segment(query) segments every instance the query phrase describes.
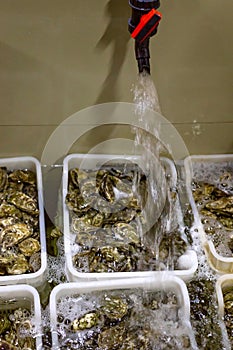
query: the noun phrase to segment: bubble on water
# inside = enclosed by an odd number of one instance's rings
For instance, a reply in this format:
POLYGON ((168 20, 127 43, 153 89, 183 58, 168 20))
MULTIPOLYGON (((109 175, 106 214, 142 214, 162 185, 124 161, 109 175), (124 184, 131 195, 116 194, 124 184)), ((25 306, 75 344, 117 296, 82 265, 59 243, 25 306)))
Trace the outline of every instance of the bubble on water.
MULTIPOLYGON (((179 319, 179 315, 178 311, 180 307, 177 301, 177 297, 172 291, 168 292, 158 291, 147 291, 139 289, 134 290, 102 291, 84 294, 65 296, 58 300, 57 307, 58 309, 57 330, 61 347, 69 345, 71 350, 84 346, 87 339, 90 339, 103 331, 106 327, 102 321, 90 329, 74 332, 71 331, 71 323, 88 313, 93 312, 97 312, 103 310, 103 301, 113 297, 120 297, 124 300, 127 300, 130 313, 128 314, 127 318, 117 322, 118 327, 122 321, 123 322, 130 338, 136 331, 139 336, 138 340, 149 342, 154 350, 170 347, 174 349, 180 349, 179 345, 183 344, 182 349, 191 349, 191 340, 192 336, 183 319, 179 319)), ((111 323, 107 327, 113 327, 116 325, 111 323)))

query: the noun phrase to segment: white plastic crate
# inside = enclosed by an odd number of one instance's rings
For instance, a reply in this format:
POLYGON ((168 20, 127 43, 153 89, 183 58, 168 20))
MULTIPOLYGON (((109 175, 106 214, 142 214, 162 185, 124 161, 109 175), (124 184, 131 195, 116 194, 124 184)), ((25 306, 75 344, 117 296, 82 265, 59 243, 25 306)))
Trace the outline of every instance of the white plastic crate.
POLYGON ((218 155, 196 155, 190 156, 185 159, 184 163, 186 178, 186 186, 189 199, 192 209, 194 216, 194 223, 197 228, 200 235, 200 239, 207 256, 209 264, 214 270, 220 274, 231 273, 233 272, 233 253, 232 257, 228 257, 220 255, 216 250, 212 240, 208 238, 205 231, 199 214, 198 209, 193 197, 191 185, 193 179, 208 182, 208 178, 213 177, 216 170, 216 179, 219 175, 219 174, 224 168, 227 164, 232 170, 232 182, 233 180, 233 154, 220 154, 218 155), (199 178, 196 177, 196 170, 195 170, 198 165, 199 169, 202 165, 205 175, 206 176, 199 178))
MULTIPOLYGON (((99 154, 101 155, 85 154, 71 154, 64 159, 63 166, 63 210, 64 232, 64 239, 66 263, 66 271, 69 281, 74 282, 82 280, 84 281, 89 280, 95 280, 136 277, 144 277, 150 275, 151 271, 120 272, 108 273, 98 273, 80 272, 75 269, 73 262, 71 245, 74 241, 75 235, 70 232, 70 216, 69 211, 65 203, 65 199, 67 194, 68 182, 68 174, 70 169, 78 167, 82 164, 82 169, 91 169, 98 168, 100 165, 109 160, 122 160, 122 156, 116 155, 107 155, 99 154)), ((174 270, 174 274, 185 280, 190 279, 194 274, 198 266, 197 257, 195 251, 189 249, 181 256, 179 260, 181 268, 178 270, 174 270)), ((159 170, 164 172, 164 176, 169 176, 171 186, 175 188, 177 181, 177 175, 175 166, 173 162, 167 158, 162 158, 163 170, 159 170)), ((123 161, 127 160, 132 162, 134 161, 140 165, 140 156, 125 156, 123 161)), ((177 208, 177 216, 179 221, 182 221, 182 216, 180 208, 177 208)))
POLYGON ((34 287, 22 284, 18 285, 12 286, 0 286, 0 311, 13 310, 17 308, 24 308, 28 309, 31 313, 32 317, 31 318, 33 329, 32 337, 35 337, 36 343, 36 350, 43 350, 41 332, 41 311, 40 300, 39 295, 37 291, 34 287))
POLYGON ((216 285, 216 290, 218 302, 218 306, 219 314, 221 320, 221 325, 223 337, 224 340, 225 338, 225 346, 226 350, 230 350, 231 349, 231 345, 230 345, 228 336, 225 324, 223 320, 224 320, 224 313, 225 315, 224 306, 224 299, 223 295, 224 291, 231 287, 233 291, 233 274, 226 274, 218 278, 216 285))
MULTIPOLYGON (((80 317, 79 312, 80 295, 83 294, 88 295, 88 294, 100 291, 105 291, 128 290, 132 290, 155 291, 173 292, 177 298, 179 310, 178 313, 179 322, 184 326, 190 339, 192 350, 198 350, 196 342, 190 322, 190 302, 187 288, 185 283, 180 279, 166 272, 161 273, 153 272, 148 277, 144 278, 119 279, 115 280, 92 281, 79 283, 68 283, 56 286, 53 290, 50 296, 50 316, 53 350, 59 349, 59 344, 57 322, 59 300, 63 297, 74 297, 74 301, 72 304, 72 313, 77 311, 76 318, 80 317)), ((66 318, 66 316, 63 311, 63 317, 66 318)))
POLYGON ((44 214, 43 190, 42 183, 42 178, 41 167, 40 163, 36 158, 32 157, 17 157, 13 158, 6 158, 0 159, 0 167, 5 167, 9 170, 27 169, 36 172, 37 186, 38 195, 39 217, 40 240, 41 250, 41 265, 39 269, 35 272, 24 274, 14 275, 0 276, 0 285, 21 284, 29 284, 35 287, 40 286, 43 282, 45 277, 45 273, 47 265, 46 240, 44 214))

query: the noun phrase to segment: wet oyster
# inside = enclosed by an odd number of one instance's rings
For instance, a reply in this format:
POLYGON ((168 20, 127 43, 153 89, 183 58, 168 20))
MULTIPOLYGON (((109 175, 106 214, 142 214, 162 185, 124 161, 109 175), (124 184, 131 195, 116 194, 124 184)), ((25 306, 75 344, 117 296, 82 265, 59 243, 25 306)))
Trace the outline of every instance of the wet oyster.
POLYGON ((31 332, 32 328, 31 321, 31 314, 28 309, 18 308, 17 309, 1 311, 0 314, 0 349, 5 350, 27 350, 25 349, 36 350, 36 343, 31 332))
POLYGON ((126 334, 126 330, 124 325, 120 324, 107 329, 101 332, 98 337, 98 345, 101 349, 118 350, 119 348, 119 344, 122 344, 124 341, 126 334))
POLYGON ((129 305, 127 301, 121 297, 117 296, 110 296, 106 295, 104 299, 103 306, 101 307, 101 311, 111 322, 115 321, 119 321, 124 318, 127 314, 129 310, 129 305))
POLYGON ((11 325, 11 323, 6 313, 0 313, 0 335, 4 333, 10 329, 11 325))
POLYGON ((113 228, 113 232, 114 234, 116 239, 123 242, 123 243, 127 244, 129 243, 140 244, 140 239, 138 231, 136 227, 127 223, 122 222, 118 222, 114 224, 113 228))
POLYGON ((14 217, 20 219, 22 216, 22 212, 17 208, 13 205, 5 202, 4 200, 0 205, 0 217, 3 218, 11 216, 9 217, 14 217))
POLYGON ((8 178, 10 181, 19 182, 30 184, 32 184, 32 185, 36 184, 36 176, 35 172, 32 171, 27 169, 28 170, 24 170, 19 169, 12 171, 8 176, 8 178))
POLYGON ((7 169, 4 167, 0 167, 0 191, 4 191, 6 189, 8 181, 7 169))
POLYGON ((32 215, 39 215, 38 204, 37 206, 37 201, 29 196, 19 191, 15 191, 17 192, 9 193, 7 199, 8 203, 15 205, 15 207, 32 215))
POLYGON ((9 225, 4 229, 0 232, 0 241, 2 245, 2 249, 5 249, 13 246, 19 243, 32 235, 32 230, 28 228, 27 224, 21 223, 17 223, 15 224, 9 225))
POLYGON ((78 331, 86 329, 89 329, 99 324, 99 314, 96 312, 89 312, 87 313, 78 319, 73 320, 71 324, 71 330, 74 331, 78 331))
POLYGON ((38 240, 31 237, 29 237, 18 244, 19 250, 25 255, 23 256, 29 257, 35 253, 39 251, 40 251, 41 247, 39 242, 38 240))
POLYGON ((223 197, 217 200, 213 201, 210 202, 206 204, 206 208, 217 215, 224 215, 233 217, 233 196, 226 196, 228 197, 223 197))
POLYGON ((6 266, 6 270, 8 274, 12 275, 16 275, 23 274, 29 272, 30 272, 30 267, 28 261, 24 255, 22 254, 18 254, 13 257, 13 259, 12 263, 6 266))

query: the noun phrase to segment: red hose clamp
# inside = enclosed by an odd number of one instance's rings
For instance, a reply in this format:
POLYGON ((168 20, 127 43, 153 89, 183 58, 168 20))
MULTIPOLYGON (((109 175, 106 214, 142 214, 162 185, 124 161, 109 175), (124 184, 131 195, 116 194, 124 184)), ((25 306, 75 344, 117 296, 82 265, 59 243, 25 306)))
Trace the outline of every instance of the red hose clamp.
POLYGON ((154 34, 153 32, 157 27, 159 23, 162 18, 162 14, 158 11, 154 9, 153 8, 150 12, 142 16, 139 23, 134 30, 131 35, 131 37, 137 40, 141 43, 147 38, 154 34))

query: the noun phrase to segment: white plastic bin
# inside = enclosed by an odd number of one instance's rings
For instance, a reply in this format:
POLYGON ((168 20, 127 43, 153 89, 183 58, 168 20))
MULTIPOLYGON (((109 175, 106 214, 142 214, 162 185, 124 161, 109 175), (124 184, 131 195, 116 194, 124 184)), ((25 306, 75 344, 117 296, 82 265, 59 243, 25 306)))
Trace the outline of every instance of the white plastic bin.
POLYGON ((0 276, 0 285, 21 284, 29 284, 35 287, 40 286, 43 282, 45 277, 45 273, 47 265, 46 240, 44 214, 43 190, 42 183, 42 175, 40 162, 36 158, 32 157, 16 157, 14 158, 6 158, 0 159, 0 167, 5 167, 9 170, 22 170, 26 169, 34 171, 36 173, 37 183, 38 198, 39 214, 39 221, 40 237, 41 253, 40 251, 41 259, 41 265, 39 269, 35 272, 24 274, 14 275, 0 276))
POLYGON ((217 155, 196 155, 190 156, 185 159, 184 163, 186 178, 186 186, 189 199, 192 209, 194 216, 194 223, 197 228, 200 235, 200 239, 207 256, 209 264, 218 274, 233 273, 233 253, 232 257, 228 257, 220 255, 217 251, 211 239, 208 239, 201 220, 196 203, 195 203, 192 192, 191 184, 193 180, 202 181, 208 182, 209 178, 216 177, 216 180, 220 174, 224 171, 224 167, 228 166, 228 167, 232 169, 232 188, 233 186, 233 154, 221 154, 217 155), (198 171, 203 170, 202 175, 198 177, 198 171))
POLYGON ((224 313, 225 315, 224 306, 224 299, 223 294, 226 289, 231 288, 233 289, 233 274, 226 274, 218 278, 216 285, 216 290, 218 302, 218 307, 220 319, 222 320, 222 324, 221 325, 223 337, 225 340, 225 345, 227 350, 229 349, 230 350, 231 348, 225 324, 223 320, 224 320, 224 313))
MULTIPOLYGON (((120 279, 116 280, 102 281, 92 281, 80 283, 69 283, 57 286, 53 290, 50 297, 50 315, 53 349, 59 349, 59 341, 57 331, 57 321, 59 300, 63 297, 74 297, 74 301, 72 305, 72 313, 77 311, 77 318, 82 316, 78 314, 80 299, 80 295, 83 294, 87 295, 99 291, 113 291, 120 290, 121 292, 124 290, 132 290, 139 289, 145 291, 156 291, 173 292, 176 296, 179 308, 178 315, 179 322, 186 330, 191 342, 192 350, 198 349, 197 347, 193 331, 190 322, 190 303, 187 288, 184 282, 180 279, 167 273, 159 273, 153 272, 150 277, 142 278, 120 279)), ((63 312, 63 317, 66 317, 63 312)))
POLYGON ((34 287, 22 284, 23 285, 7 286, 0 286, 0 311, 11 310, 18 308, 25 308, 29 310, 32 316, 31 319, 33 330, 32 337, 35 337, 36 341, 36 350, 43 350, 42 344, 41 329, 41 311, 40 300, 39 295, 37 291, 34 287))
MULTIPOLYGON (((76 270, 73 263, 71 245, 74 241, 75 235, 70 232, 70 216, 69 211, 65 203, 68 185, 68 176, 69 170, 82 165, 82 169, 91 169, 98 168, 100 165, 109 160, 117 160, 124 158, 123 161, 127 160, 132 162, 134 161, 140 165, 140 157, 112 155, 102 155, 104 154, 96 155, 90 154, 86 155, 82 154, 71 154, 64 159, 63 166, 63 210, 64 232, 65 260, 66 258, 66 271, 69 281, 74 282, 82 280, 84 281, 89 280, 112 279, 119 278, 140 277, 144 277, 150 275, 151 271, 123 272, 105 273, 96 273, 80 272, 76 270)), ((181 265, 180 270, 175 270, 174 274, 185 280, 190 279, 194 274, 198 266, 197 257, 195 251, 188 249, 183 256, 180 257, 179 261, 181 265)), ((164 170, 164 175, 169 177, 169 183, 171 187, 175 187, 177 182, 177 175, 175 166, 173 162, 166 158, 161 158, 164 170)), ((180 208, 177 208, 177 215, 179 221, 182 221, 182 216, 180 208)))

